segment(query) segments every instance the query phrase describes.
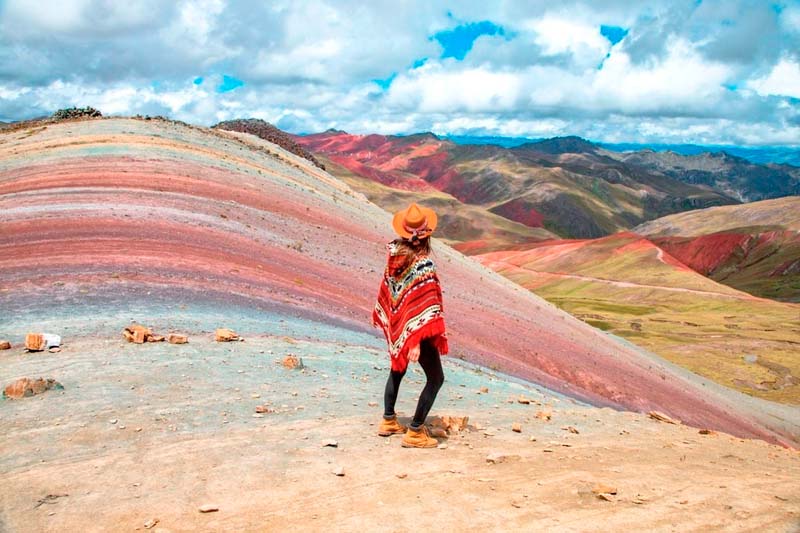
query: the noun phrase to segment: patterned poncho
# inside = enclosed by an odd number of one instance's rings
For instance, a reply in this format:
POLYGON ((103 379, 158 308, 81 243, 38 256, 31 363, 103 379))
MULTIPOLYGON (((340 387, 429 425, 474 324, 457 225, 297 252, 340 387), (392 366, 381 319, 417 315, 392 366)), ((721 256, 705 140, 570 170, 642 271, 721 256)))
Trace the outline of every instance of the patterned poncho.
POLYGON ((399 252, 397 244, 393 242, 387 246, 389 254, 386 268, 379 292, 372 319, 374 324, 382 328, 387 340, 392 371, 404 371, 408 363, 407 353, 410 348, 417 345, 424 339, 430 339, 441 355, 448 353, 448 348, 444 321, 441 289, 433 261, 427 256, 419 256, 409 262, 404 254, 399 252))

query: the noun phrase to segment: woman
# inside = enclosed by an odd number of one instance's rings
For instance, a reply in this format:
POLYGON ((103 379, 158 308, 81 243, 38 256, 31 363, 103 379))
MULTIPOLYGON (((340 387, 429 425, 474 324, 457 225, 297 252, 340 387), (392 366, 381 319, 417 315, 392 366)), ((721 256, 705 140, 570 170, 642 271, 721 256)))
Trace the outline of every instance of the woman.
POLYGON ((443 316, 442 295, 434 264, 430 257, 430 237, 437 224, 437 216, 432 210, 412 203, 409 207, 396 213, 393 220, 393 229, 401 237, 388 244, 388 261, 373 314, 373 324, 382 328, 388 343, 388 349, 391 360, 391 370, 386 385, 384 399, 385 411, 378 432, 382 437, 405 432, 402 447, 428 448, 435 447, 439 443, 428 434, 424 422, 444 381, 440 357, 448 352, 448 347, 443 316), (399 423, 394 409, 400 384, 406 372, 409 361, 420 363, 428 380, 420 396, 410 427, 406 428, 399 423))

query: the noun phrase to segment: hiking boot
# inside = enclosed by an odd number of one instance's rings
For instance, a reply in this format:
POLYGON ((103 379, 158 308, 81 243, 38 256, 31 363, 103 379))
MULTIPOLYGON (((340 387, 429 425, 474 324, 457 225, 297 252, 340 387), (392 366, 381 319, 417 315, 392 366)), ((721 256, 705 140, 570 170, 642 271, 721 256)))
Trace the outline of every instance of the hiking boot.
POLYGON ((430 436, 425 426, 424 425, 417 429, 413 429, 410 426, 404 436, 402 443, 402 447, 411 448, 433 448, 438 446, 438 441, 430 436))
POLYGON ((405 433, 406 428, 398 422, 396 416, 390 419, 383 418, 381 421, 378 432, 378 436, 390 436, 394 434, 398 434, 405 433))

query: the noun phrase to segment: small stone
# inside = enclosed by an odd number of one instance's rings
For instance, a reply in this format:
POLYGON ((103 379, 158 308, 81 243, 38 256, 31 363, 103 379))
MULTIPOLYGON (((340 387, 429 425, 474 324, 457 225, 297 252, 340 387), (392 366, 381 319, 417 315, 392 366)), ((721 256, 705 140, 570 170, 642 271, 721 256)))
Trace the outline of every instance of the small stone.
POLYGON ((251 396, 252 399, 258 399, 262 396, 258 393, 252 393, 251 396))
POLYGON ((239 340, 239 335, 232 330, 225 328, 220 328, 215 331, 215 341, 220 342, 228 342, 235 341, 239 340))
POLYGON ((547 421, 551 420, 552 416, 553 415, 549 412, 542 411, 538 411, 535 415, 536 418, 542 420, 547 421))
POLYGON ((118 423, 118 419, 112 419, 108 421, 110 422, 109 423, 113 425, 113 424, 117 424, 118 423))
POLYGON ((532 442, 536 442, 537 440, 537 438, 532 436, 528 439, 532 442))
POLYGON ((522 428, 520 423, 513 423, 512 426, 512 431, 517 433, 521 433, 522 432, 522 428))
POLYGON ((617 494, 617 490, 616 487, 601 483, 597 483, 592 489, 593 494, 617 494))
POLYGON ((448 438, 448 434, 446 430, 444 428, 438 427, 434 427, 430 429, 430 434, 432 437, 439 438, 448 438))
POLYGON ((436 447, 439 449, 446 449, 448 448, 448 444, 446 443, 441 443, 436 447))
POLYGON ((345 472, 343 467, 337 467, 331 472, 335 475, 341 477, 345 476, 345 472))
POLYGON ((27 333, 25 339, 25 348, 31 351, 40 351, 44 350, 46 345, 44 335, 40 333, 27 333))
POLYGON ((396 477, 400 479, 404 479, 407 478, 407 473, 399 473, 395 475, 397 476, 396 477))
POLYGON ((260 414, 269 413, 273 413, 274 411, 275 410, 265 405, 259 405, 255 407, 255 413, 260 414))
POLYGON ((329 447, 338 448, 338 443, 336 440, 332 439, 327 439, 322 442, 322 447, 329 447))
POLYGON ((597 494, 597 496, 598 498, 603 500, 606 501, 613 501, 613 497, 610 494, 606 493, 601 493, 597 494))
POLYGON ((161 342, 165 341, 165 337, 160 335, 151 334, 146 337, 146 342, 161 342))
POLYGON ((48 352, 49 351, 51 353, 57 353, 61 351, 61 348, 57 346, 56 346, 49 348, 48 352))
POLYGON ((527 398, 521 395, 518 397, 517 402, 521 404, 528 405, 531 403, 530 399, 527 398))
POLYGON ((208 513, 215 512, 219 511, 219 510, 218 506, 210 504, 205 504, 198 507, 198 511, 201 513, 208 513))
POLYGON ((0 350, 6 350, 11 349, 11 344, 9 341, 5 340, 0 340, 0 350))
POLYGON ((520 459, 520 456, 515 454, 508 454, 500 452, 491 452, 486 458, 486 462, 490 464, 498 464, 509 460, 516 459, 520 459))
POLYGON ((33 379, 29 378, 21 378, 6 386, 3 392, 3 397, 11 399, 19 399, 36 395, 51 389, 63 390, 64 387, 58 382, 51 378, 46 379, 42 378, 33 379))
POLYGON ((648 414, 649 417, 654 419, 660 421, 671 424, 675 424, 677 425, 681 424, 681 421, 673 418, 661 412, 657 411, 650 411, 648 414))
POLYGON ((702 435, 715 435, 716 433, 715 431, 708 429, 700 429, 698 433, 702 435))
POLYGON ((143 525, 145 529, 151 529, 160 522, 158 518, 153 518, 151 519, 146 521, 143 525))
POLYGON ((369 403, 368 401, 368 406, 373 407, 379 406, 378 405, 378 403, 374 401, 370 401, 369 403))
POLYGON ((152 335, 152 331, 148 328, 138 324, 134 323, 123 330, 123 336, 130 342, 140 344, 146 342, 148 337, 152 335))
POLYGON ((170 334, 167 339, 169 344, 183 344, 188 343, 188 336, 180 334, 170 334))
POLYGON ((579 431, 575 428, 572 426, 565 426, 561 428, 561 429, 565 431, 569 431, 571 433, 575 434, 579 434, 579 431))
POLYGON ((484 386, 480 388, 479 392, 484 394, 489 392, 489 391, 488 387, 484 386))
POLYGON ((264 414, 258 413, 254 413, 253 415, 252 413, 252 418, 264 418, 264 414))
POLYGON ((300 369, 305 368, 303 364, 302 359, 292 354, 287 354, 282 361, 284 368, 295 370, 293 369, 300 369))

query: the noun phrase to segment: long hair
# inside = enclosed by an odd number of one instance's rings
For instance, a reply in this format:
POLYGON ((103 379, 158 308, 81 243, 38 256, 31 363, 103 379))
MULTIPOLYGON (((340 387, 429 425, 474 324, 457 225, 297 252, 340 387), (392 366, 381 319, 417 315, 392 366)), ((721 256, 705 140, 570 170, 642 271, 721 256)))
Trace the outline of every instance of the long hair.
POLYGON ((430 237, 424 237, 426 238, 412 240, 400 238, 398 238, 393 241, 398 247, 398 251, 406 257, 407 262, 413 261, 416 257, 430 255, 431 249, 430 237))

